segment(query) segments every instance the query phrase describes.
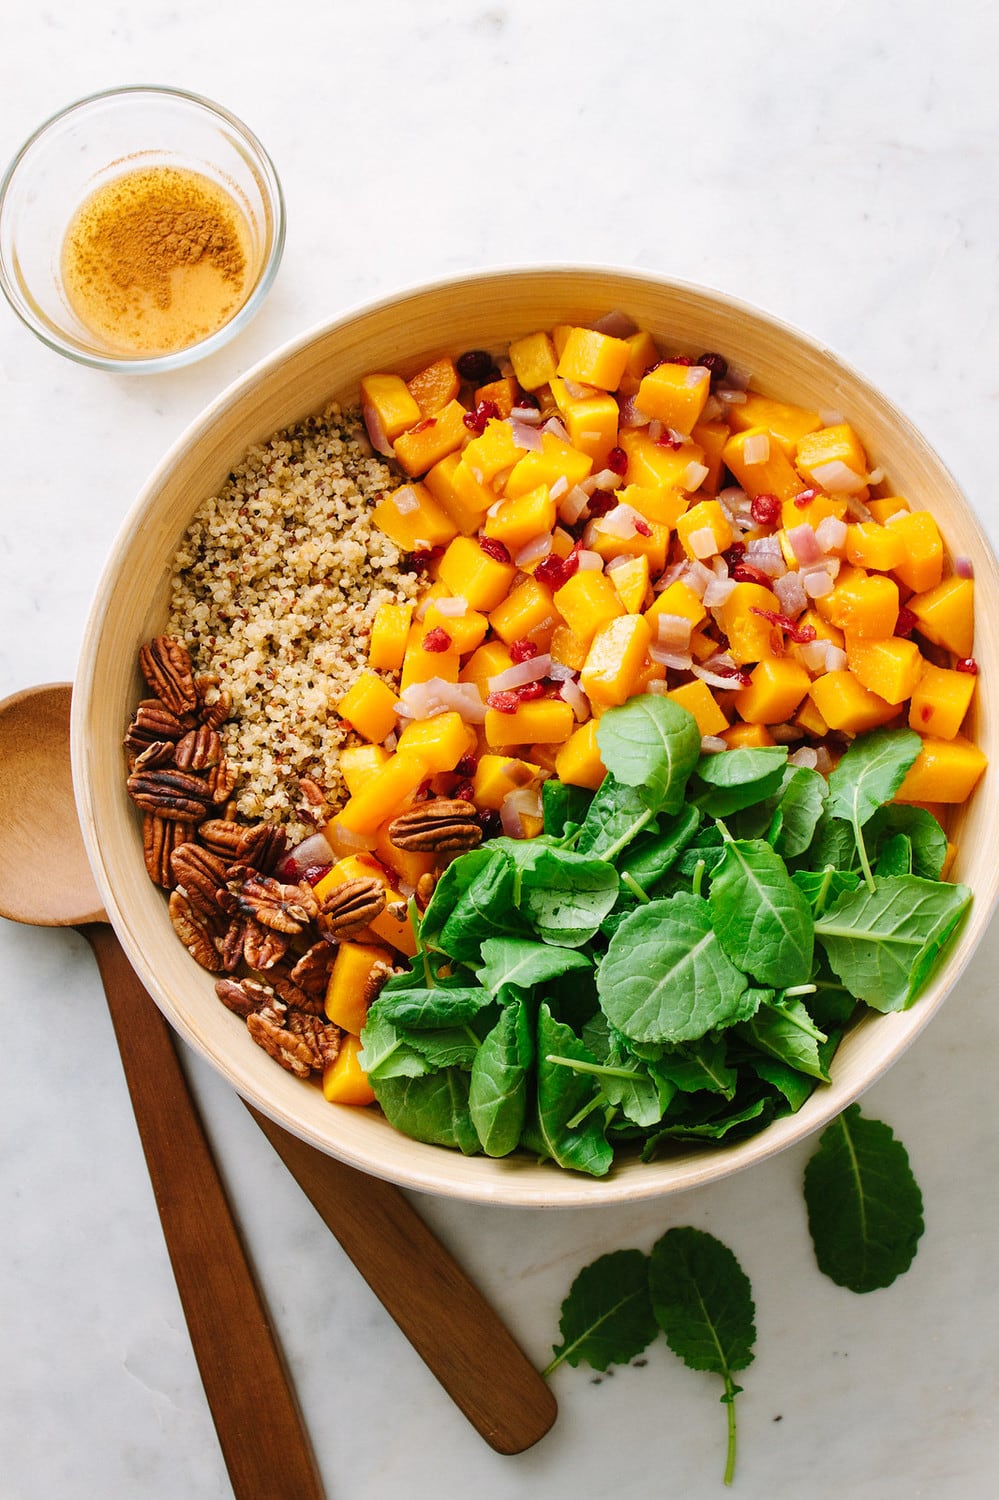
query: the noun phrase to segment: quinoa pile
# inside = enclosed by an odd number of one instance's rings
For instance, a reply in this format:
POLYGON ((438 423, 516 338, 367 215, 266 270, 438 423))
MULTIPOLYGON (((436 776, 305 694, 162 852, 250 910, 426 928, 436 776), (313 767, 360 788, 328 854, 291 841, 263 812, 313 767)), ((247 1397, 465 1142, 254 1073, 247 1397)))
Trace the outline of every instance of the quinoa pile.
POLYGON ((199 673, 216 675, 233 696, 233 719, 223 727, 226 754, 237 777, 235 803, 243 817, 295 824, 301 777, 319 783, 334 809, 344 799, 337 752, 351 733, 336 715, 336 705, 364 667, 372 617, 381 604, 414 600, 420 579, 401 570, 400 548, 370 523, 371 507, 399 481, 372 452, 358 414, 331 405, 321 414, 286 429, 251 450, 216 495, 202 503, 175 557, 169 629, 186 643, 199 673))

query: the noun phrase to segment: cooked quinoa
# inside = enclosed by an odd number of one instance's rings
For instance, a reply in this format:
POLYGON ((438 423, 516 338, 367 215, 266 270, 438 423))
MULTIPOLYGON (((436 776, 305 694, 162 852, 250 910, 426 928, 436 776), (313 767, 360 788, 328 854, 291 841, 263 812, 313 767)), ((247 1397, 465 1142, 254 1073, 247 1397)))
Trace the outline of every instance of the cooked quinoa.
POLYGON ((372 452, 358 415, 330 406, 321 416, 309 418, 253 448, 219 491, 201 505, 175 557, 169 630, 185 640, 199 673, 216 675, 233 696, 233 719, 224 728, 226 753, 237 776, 236 803, 242 816, 294 823, 301 777, 319 783, 334 808, 344 799, 337 752, 350 733, 336 715, 336 705, 364 667, 372 618, 380 604, 414 600, 420 580, 400 570, 401 550, 370 523, 372 505, 399 481, 372 452))

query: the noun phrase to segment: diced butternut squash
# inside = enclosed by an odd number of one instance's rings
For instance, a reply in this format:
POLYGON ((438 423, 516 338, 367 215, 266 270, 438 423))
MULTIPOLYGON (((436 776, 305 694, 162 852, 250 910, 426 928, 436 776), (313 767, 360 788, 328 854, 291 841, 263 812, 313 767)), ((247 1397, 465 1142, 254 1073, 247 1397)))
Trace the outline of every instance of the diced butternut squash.
POLYGON ((596 737, 598 721, 594 718, 574 729, 567 740, 558 750, 555 761, 555 770, 559 780, 567 784, 597 790, 606 774, 596 737))
POLYGON ((617 445, 619 409, 613 395, 599 394, 591 397, 570 399, 563 410, 563 419, 571 444, 593 460, 594 470, 603 468, 612 449, 617 445))
POLYGON ((628 484, 617 492, 619 502, 630 506, 651 523, 656 523, 671 529, 676 527, 678 521, 688 508, 689 499, 686 493, 678 487, 666 485, 646 485, 628 484))
MULTIPOLYGON (((708 612, 700 596, 682 579, 676 579, 658 594, 654 601, 645 612, 645 617, 652 627, 654 635, 658 633, 658 621, 662 615, 677 615, 689 620, 692 630, 696 629, 707 617, 708 612)), ((712 650, 717 649, 712 642, 712 650)))
POLYGON ((725 740, 728 748, 763 748, 772 746, 775 742, 768 728, 761 724, 738 721, 719 732, 719 737, 725 740))
POLYGON ((553 433, 545 431, 542 435, 542 451, 531 450, 517 459, 503 487, 503 493, 508 498, 516 498, 544 483, 553 488, 561 478, 570 489, 588 476, 593 468, 592 459, 574 448, 553 433))
POLYGON ((818 430, 822 424, 819 413, 805 408, 764 396, 752 391, 745 391, 745 401, 733 404, 727 408, 728 423, 733 431, 743 431, 754 428, 763 428, 778 442, 789 459, 793 460, 797 445, 804 436, 818 430))
POLYGON ((465 598, 470 608, 488 613, 497 606, 506 595, 517 571, 514 565, 492 557, 481 547, 477 538, 469 536, 455 536, 439 562, 438 575, 453 595, 465 598))
POLYGON ((420 371, 407 382, 407 387, 417 404, 421 417, 434 416, 459 395, 460 381, 454 362, 447 356, 434 361, 420 371))
POLYGON ((648 559, 650 572, 657 575, 663 571, 670 543, 669 528, 654 522, 647 522, 640 517, 641 527, 637 526, 627 535, 623 536, 614 511, 590 521, 585 534, 586 547, 608 562, 615 558, 643 556, 648 559))
POLYGON ((905 554, 905 547, 901 534, 894 529, 875 522, 861 522, 848 525, 845 555, 850 564, 869 570, 881 572, 896 571, 905 554))
POLYGON ((508 793, 542 782, 542 767, 534 762, 511 756, 487 753, 479 757, 473 777, 474 801, 482 808, 499 810, 508 793))
POLYGON ((810 692, 812 702, 828 728, 855 735, 887 723, 899 713, 898 708, 867 689, 849 668, 824 673, 812 682, 810 692))
POLYGON ((789 656, 764 658, 752 669, 750 685, 735 692, 733 699, 735 710, 742 719, 750 723, 781 724, 790 719, 811 687, 811 679, 806 669, 789 656))
POLYGON ((878 639, 893 635, 897 623, 899 608, 898 584, 883 574, 868 574, 858 570, 845 577, 840 577, 832 591, 820 598, 817 603, 819 614, 844 631, 844 635, 878 639))
POLYGON ((900 581, 915 593, 922 593, 938 585, 941 581, 943 569, 943 545, 941 536, 933 516, 927 511, 897 512, 887 520, 886 529, 902 541, 902 556, 893 569, 900 581))
POLYGON ((891 704, 900 704, 910 698, 920 679, 926 664, 915 642, 893 636, 886 639, 849 638, 847 645, 848 665, 863 685, 891 704))
POLYGON ((397 374, 383 373, 374 373, 364 377, 360 383, 362 406, 371 410, 390 444, 405 430, 422 420, 419 405, 401 377, 397 374))
POLYGON ((973 648, 974 628, 974 581, 954 575, 925 592, 914 595, 907 602, 907 606, 916 617, 918 630, 928 640, 962 658, 970 656, 973 648))
POLYGON ((408 798, 431 773, 428 764, 412 751, 400 755, 397 751, 347 802, 333 821, 340 824, 347 832, 362 835, 373 835, 380 824, 397 812, 408 798))
MULTIPOLYGON (((804 523, 810 524, 814 530, 827 517, 843 520, 847 512, 847 502, 844 497, 821 493, 813 493, 806 489, 799 492, 799 496, 782 499, 781 524, 786 531, 804 523), (802 498, 811 493, 813 498, 808 499, 802 498)), ((788 557, 789 566, 798 566, 792 550, 788 557)), ((782 546, 786 542, 782 534, 782 546)))
POLYGON ((691 490, 697 485, 688 483, 692 473, 699 473, 704 467, 704 449, 696 442, 684 442, 678 448, 675 444, 653 440, 644 428, 622 428, 619 433, 619 445, 628 457, 628 463, 625 475, 627 484, 635 484, 643 487, 691 490))
POLYGON ((730 429, 726 423, 718 420, 710 420, 697 423, 692 430, 691 439, 703 450, 703 464, 707 471, 701 482, 700 489, 710 495, 716 494, 719 490, 724 466, 723 454, 725 445, 730 435, 730 429))
POLYGON ((701 416, 710 392, 710 372, 705 367, 676 364, 667 361, 657 365, 645 374, 639 385, 636 400, 641 411, 653 419, 661 422, 673 432, 689 435, 701 416))
POLYGON ((403 692, 414 684, 428 682, 435 678, 439 678, 446 682, 457 682, 460 669, 460 654, 453 646, 442 649, 427 649, 423 644, 424 631, 421 624, 412 632, 403 660, 400 681, 403 692))
POLYGON ((753 498, 765 494, 773 494, 783 501, 791 500, 804 488, 801 478, 777 440, 763 427, 754 427, 734 434, 724 446, 723 460, 741 487, 753 498))
POLYGON ((464 420, 467 411, 458 400, 452 400, 434 416, 424 418, 414 426, 399 434, 392 444, 395 457, 406 474, 411 477, 422 474, 448 454, 462 447, 469 435, 464 420))
POLYGON ((396 727, 396 705, 398 697, 397 692, 373 671, 364 671, 336 706, 339 716, 344 719, 365 739, 380 744, 396 727))
POLYGON ((795 466, 808 484, 835 494, 849 494, 866 497, 868 460, 864 449, 852 427, 846 423, 837 423, 805 435, 798 441, 795 458, 795 466))
POLYGON ((560 699, 546 698, 522 702, 512 714, 492 709, 486 711, 484 729, 486 741, 492 749, 510 745, 526 745, 534 743, 561 743, 567 739, 574 726, 574 714, 569 704, 560 699))
POLYGON ((917 685, 912 692, 909 713, 909 725, 919 733, 948 741, 957 735, 966 716, 973 697, 977 678, 974 674, 938 667, 931 663, 925 663, 923 672, 917 685))
POLYGON ((497 475, 515 465, 524 452, 517 443, 511 422, 500 418, 489 418, 482 432, 467 443, 462 455, 465 464, 477 480, 486 485, 490 484, 497 475))
POLYGON ((436 502, 428 489, 420 482, 401 486, 374 506, 372 513, 373 523, 404 551, 426 550, 446 544, 455 536, 457 529, 455 522, 436 502))
POLYGON ((625 341, 592 329, 574 326, 568 335, 558 361, 557 374, 561 377, 583 385, 595 386, 604 392, 616 390, 626 369, 631 350, 625 341))
POLYGON ((508 353, 516 377, 520 385, 525 391, 534 392, 549 382, 556 372, 557 359, 554 344, 548 332, 542 330, 512 341, 509 347, 508 353))
POLYGON ((451 641, 451 649, 463 656, 477 648, 485 639, 489 626, 488 617, 479 611, 467 609, 461 614, 446 614, 433 602, 427 609, 423 619, 421 644, 431 631, 444 631, 451 641))
POLYGON ((367 743, 369 744, 345 746, 340 752, 338 764, 349 794, 352 795, 361 788, 372 775, 382 767, 389 758, 390 753, 382 744, 367 743))
POLYGON ((326 1102, 362 1107, 373 1104, 376 1098, 375 1093, 358 1059, 362 1049, 359 1039, 348 1034, 343 1039, 337 1058, 323 1069, 322 1090, 326 1102))
POLYGON ((412 721, 400 734, 396 748, 401 752, 414 751, 426 762, 431 772, 452 771, 463 757, 474 752, 478 740, 473 729, 465 723, 456 711, 448 711, 428 719, 412 721))
POLYGON ((721 630, 728 639, 730 655, 735 663, 740 666, 779 654, 783 647, 782 631, 766 616, 781 613, 779 599, 770 589, 755 583, 739 582, 715 612, 721 630))
POLYGON ((642 555, 627 559, 608 571, 609 576, 625 610, 630 613, 639 613, 642 609, 649 589, 650 579, 649 557, 642 555))
POLYGON ((546 649, 557 621, 556 609, 551 589, 530 575, 513 587, 504 599, 489 614, 489 622, 495 634, 508 645, 518 640, 527 639, 546 649))
POLYGON ((903 802, 933 802, 951 804, 964 802, 974 789, 988 763, 985 754, 969 740, 959 735, 950 739, 924 738, 919 754, 906 775, 895 799, 903 802))
MULTIPOLYGON (((316 884, 315 891, 318 899, 322 900, 338 885, 355 879, 372 878, 378 879, 385 889, 386 906, 365 931, 384 943, 410 956, 416 952, 415 938, 406 903, 401 894, 390 882, 387 870, 381 862, 370 853, 345 856, 316 884)), ((388 810, 375 836, 381 839, 383 826, 408 798, 408 792, 395 807, 388 810)), ((416 760, 417 756, 407 753, 405 757, 394 756, 393 761, 404 759, 416 760)), ((354 830, 360 832, 371 832, 371 830, 354 830)))
POLYGON ((585 661, 589 643, 587 639, 578 636, 567 625, 559 624, 553 631, 549 649, 552 660, 575 671, 580 671, 585 661))
POLYGON ((592 570, 580 570, 555 592, 553 601, 556 609, 566 624, 578 638, 589 643, 598 630, 618 616, 624 614, 624 608, 612 582, 605 573, 592 570))
POLYGON ((556 522, 556 503, 550 498, 549 486, 542 484, 517 498, 506 498, 491 508, 484 521, 482 528, 485 535, 501 541, 514 556, 530 543, 553 529, 556 522))
POLYGON ((513 659, 506 644, 499 640, 489 640, 475 650, 464 665, 459 675, 459 681, 463 683, 474 683, 485 698, 489 690, 488 685, 489 679, 506 670, 513 665, 513 659))
POLYGON ((651 627, 642 615, 627 614, 606 623, 594 636, 581 673, 580 683, 591 702, 618 707, 630 697, 652 639, 651 627))
POLYGON ((383 604, 376 610, 369 639, 368 662, 373 669, 395 671, 401 667, 412 621, 413 604, 383 604))
POLYGON ((869 498, 866 503, 867 507, 875 521, 883 525, 887 524, 890 518, 899 513, 908 511, 909 507, 904 497, 898 496, 888 496, 890 497, 869 498))
POLYGON ((688 557, 701 561, 722 553, 731 545, 734 538, 732 527, 719 502, 714 500, 704 500, 690 507, 676 522, 677 535, 688 557))
POLYGON ((518 393, 517 381, 511 377, 501 377, 476 388, 474 398, 476 406, 480 402, 490 402, 495 405, 501 418, 507 418, 511 415, 518 393))
POLYGON ((642 378, 651 367, 658 362, 660 356, 654 338, 648 330, 640 330, 624 339, 629 349, 628 361, 618 389, 622 395, 634 395, 638 389, 642 378))
POLYGON ((794 723, 806 733, 811 735, 818 739, 824 739, 829 732, 829 728, 815 704, 812 698, 808 696, 803 700, 794 717, 794 723))
POLYGON ((729 721, 707 684, 699 679, 695 679, 668 692, 666 696, 689 711, 695 719, 702 736, 721 736, 729 727, 729 721))
POLYGON ((393 966, 393 958, 388 950, 379 946, 349 941, 339 943, 328 980, 325 998, 325 1010, 327 1019, 357 1037, 365 1022, 368 1010, 393 966))
POLYGON ((457 451, 447 455, 427 471, 423 483, 438 505, 452 520, 457 531, 467 535, 477 532, 483 517, 496 498, 492 490, 478 481, 463 462, 461 453, 457 451))

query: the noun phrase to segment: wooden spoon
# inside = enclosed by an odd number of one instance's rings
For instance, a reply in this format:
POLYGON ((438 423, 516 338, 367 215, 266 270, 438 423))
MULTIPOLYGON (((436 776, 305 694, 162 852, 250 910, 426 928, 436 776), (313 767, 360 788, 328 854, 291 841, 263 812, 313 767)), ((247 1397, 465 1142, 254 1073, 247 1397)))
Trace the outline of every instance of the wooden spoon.
MULTIPOLYGON (((175 1127, 183 1116, 200 1138, 200 1171, 214 1182, 217 1214, 225 1217, 237 1248, 239 1241, 162 1014, 140 984, 107 924, 78 828, 69 755, 70 685, 31 689, 0 703, 0 914, 35 925, 78 926, 97 953, 169 1244, 173 1228, 164 1211, 181 1205, 186 1190, 201 1206, 189 1231, 197 1231, 206 1212, 202 1182, 181 1182, 190 1147, 176 1153, 175 1127), (146 1055, 152 1041, 171 1056, 165 1061, 146 1055), (164 1098, 167 1076, 177 1092, 172 1104, 164 1098), (47 838, 53 843, 50 856, 40 853, 47 838)), ((365 1279, 457 1405, 496 1452, 513 1455, 537 1443, 558 1415, 554 1395, 467 1276, 397 1188, 321 1153, 252 1109, 253 1116, 365 1279)), ((202 1341, 224 1400, 236 1394, 229 1389, 234 1351, 225 1344, 232 1331, 205 1290, 198 1261, 187 1274, 202 1315, 215 1319, 202 1340, 185 1302, 195 1350, 202 1341)), ((277 1433, 273 1459, 287 1491, 271 1487, 261 1474, 259 1490, 237 1490, 237 1495, 293 1493, 304 1500, 320 1491, 294 1476, 277 1433)), ((239 1308, 236 1329, 252 1307, 264 1332, 266 1318, 241 1248, 228 1273, 242 1266, 247 1283, 234 1294, 239 1308)), ((208 1235, 208 1265, 227 1266, 231 1254, 218 1255, 219 1237, 214 1229, 208 1235)), ((182 1271, 191 1259, 173 1261, 183 1299, 182 1271)), ((275 1376, 263 1388, 284 1389, 275 1376)), ((213 1393, 198 1354, 210 1402, 213 1393)))

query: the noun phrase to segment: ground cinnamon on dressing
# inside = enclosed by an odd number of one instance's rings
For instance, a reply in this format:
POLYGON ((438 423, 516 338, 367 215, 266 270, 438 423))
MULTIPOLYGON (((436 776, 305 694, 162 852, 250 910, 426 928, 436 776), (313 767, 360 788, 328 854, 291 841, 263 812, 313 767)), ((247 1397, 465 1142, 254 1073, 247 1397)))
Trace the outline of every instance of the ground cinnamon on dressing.
POLYGON ((234 198, 224 189, 200 173, 176 167, 155 167, 128 172, 101 188, 80 207, 67 232, 62 251, 62 276, 67 296, 83 324, 111 349, 140 357, 179 351, 219 330, 239 310, 252 286, 252 238, 247 218, 234 198))

